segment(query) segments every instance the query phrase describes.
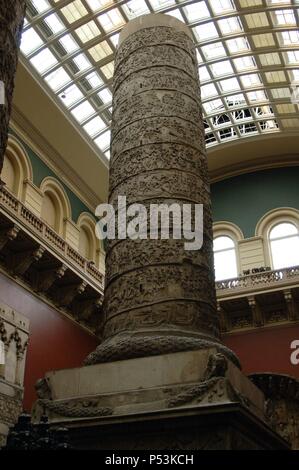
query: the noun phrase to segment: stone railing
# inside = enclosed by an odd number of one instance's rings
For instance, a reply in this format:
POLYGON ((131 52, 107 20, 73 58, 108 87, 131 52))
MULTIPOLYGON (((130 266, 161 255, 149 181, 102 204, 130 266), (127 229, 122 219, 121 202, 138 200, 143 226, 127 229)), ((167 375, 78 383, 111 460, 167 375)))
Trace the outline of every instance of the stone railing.
POLYGON ((217 298, 220 299, 228 297, 236 297, 251 293, 259 292, 261 291, 266 292, 272 290, 278 290, 282 288, 299 286, 299 266, 292 267, 246 275, 239 277, 216 282, 216 286, 217 298))
POLYGON ((89 261, 82 256, 51 228, 29 209, 3 186, 0 189, 0 206, 4 211, 10 215, 17 224, 21 224, 23 228, 36 236, 40 239, 41 243, 45 245, 58 254, 66 264, 71 265, 75 270, 80 272, 102 288, 104 284, 104 275, 89 261))

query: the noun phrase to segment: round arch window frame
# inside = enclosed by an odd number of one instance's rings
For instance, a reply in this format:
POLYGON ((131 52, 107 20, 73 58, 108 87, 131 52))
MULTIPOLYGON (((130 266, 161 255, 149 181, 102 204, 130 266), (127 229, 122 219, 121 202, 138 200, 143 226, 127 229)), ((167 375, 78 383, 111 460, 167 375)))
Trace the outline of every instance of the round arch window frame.
POLYGON ((43 194, 49 193, 47 194, 53 198, 54 202, 57 206, 59 212, 57 228, 53 228, 61 237, 65 238, 65 220, 72 220, 72 214, 70 202, 65 190, 59 181, 52 177, 47 177, 43 179, 40 185, 40 189, 43 194))
POLYGON ((91 241, 92 245, 91 249, 93 256, 89 261, 94 262, 99 268, 101 259, 100 259, 104 252, 102 244, 96 235, 96 225, 97 221, 91 214, 87 212, 82 212, 78 218, 77 222, 77 226, 79 230, 83 229, 87 231, 89 236, 91 237, 91 241))
MULTIPOLYGON (((241 265, 239 247, 239 242, 245 239, 242 230, 235 224, 228 222, 224 221, 220 221, 213 224, 213 242, 216 238, 223 237, 228 237, 233 241, 235 249, 236 263, 237 274, 236 278, 240 276, 241 269, 241 265)), ((217 280, 216 282, 221 282, 221 280, 217 280)))
POLYGON ((33 180, 33 171, 31 162, 23 145, 13 136, 9 133, 7 145, 4 156, 10 160, 16 174, 17 179, 14 184, 15 188, 12 192, 15 197, 24 203, 25 197, 25 183, 29 181, 32 182, 33 180))
POLYGON ((263 240, 264 256, 266 264, 270 266, 272 270, 275 270, 273 262, 271 246, 270 233, 274 227, 283 223, 289 223, 295 226, 299 232, 299 210, 289 207, 282 207, 270 211, 265 214, 259 221, 256 227, 255 234, 257 237, 261 237, 263 240))
MULTIPOLYGON (((81 213, 78 219, 77 224, 78 228, 81 233, 81 230, 85 230, 86 233, 89 240, 89 259, 87 260, 91 261, 96 262, 96 253, 97 249, 96 245, 95 228, 95 224, 96 222, 89 213, 81 213)), ((80 254, 83 256, 81 253, 80 254)))

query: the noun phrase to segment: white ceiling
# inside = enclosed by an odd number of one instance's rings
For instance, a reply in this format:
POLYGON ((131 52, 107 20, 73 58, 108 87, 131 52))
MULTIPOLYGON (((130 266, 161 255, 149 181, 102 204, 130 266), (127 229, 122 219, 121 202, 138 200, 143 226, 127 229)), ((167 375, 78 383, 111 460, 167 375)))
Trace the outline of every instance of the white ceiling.
POLYGON ((113 64, 119 33, 125 23, 139 15, 155 12, 163 12, 177 17, 190 26, 196 44, 206 131, 207 147, 221 146, 227 142, 249 137, 254 138, 272 133, 299 133, 299 0, 118 0, 29 0, 21 47, 23 63, 89 141, 105 164, 109 158, 113 64), (296 80, 298 84, 298 95, 296 95, 296 80))

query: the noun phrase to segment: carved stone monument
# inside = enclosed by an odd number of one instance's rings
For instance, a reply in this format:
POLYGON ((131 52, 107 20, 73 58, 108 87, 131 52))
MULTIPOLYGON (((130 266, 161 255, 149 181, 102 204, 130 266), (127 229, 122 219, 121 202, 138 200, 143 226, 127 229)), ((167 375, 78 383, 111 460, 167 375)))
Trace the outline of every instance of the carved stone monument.
POLYGON ((1 302, 0 304, 0 448, 5 445, 9 428, 15 424, 19 415, 22 411, 23 387, 24 373, 29 330, 29 320, 1 302))
POLYGON ((177 204, 181 207, 185 204, 203 204, 203 245, 200 250, 187 251, 184 246, 186 240, 128 239, 108 241, 106 264, 106 286, 103 310, 104 314, 103 341, 96 351, 88 357, 86 364, 195 349, 206 347, 215 347, 237 363, 237 359, 219 342, 219 324, 217 316, 212 244, 212 220, 203 124, 195 47, 188 27, 176 19, 165 15, 147 15, 129 23, 121 32, 115 63, 109 195, 109 202, 117 208, 118 196, 126 196, 127 205, 137 203, 146 207, 149 215, 149 204, 177 204))
POLYGON ((80 448, 113 449, 257 449, 287 448, 286 442, 270 429, 266 421, 263 394, 240 370, 238 360, 220 341, 215 295, 212 246, 212 223, 203 126, 195 49, 188 27, 171 16, 156 14, 137 18, 128 24, 121 33, 115 69, 109 202, 117 208, 118 196, 126 196, 128 204, 139 203, 148 208, 150 204, 203 204, 203 247, 196 251, 185 251, 184 240, 139 239, 109 240, 106 263, 107 273, 104 305, 103 342, 87 359, 85 367, 48 373, 37 385, 38 400, 33 409, 33 420, 37 422, 44 411, 53 423, 69 426, 73 446, 80 448))

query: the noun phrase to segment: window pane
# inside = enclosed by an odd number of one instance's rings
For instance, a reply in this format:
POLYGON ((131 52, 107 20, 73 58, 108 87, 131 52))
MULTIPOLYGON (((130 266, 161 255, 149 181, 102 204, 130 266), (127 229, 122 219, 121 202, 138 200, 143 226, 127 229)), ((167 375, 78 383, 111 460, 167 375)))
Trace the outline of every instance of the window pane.
POLYGON ((76 85, 72 85, 66 89, 60 94, 59 95, 60 98, 67 107, 71 106, 72 105, 77 101, 81 99, 84 95, 76 85))
POLYGON ((32 52, 37 49, 37 48, 43 44, 43 42, 41 38, 36 32, 33 28, 29 28, 27 31, 23 32, 22 37, 21 47, 21 51, 26 55, 30 54, 32 52))
POLYGON ((71 79, 67 72, 64 70, 65 69, 61 67, 49 74, 45 77, 45 79, 50 87, 55 91, 57 90, 71 81, 71 79))
POLYGON ((230 248, 235 248, 235 246, 233 240, 229 237, 225 236, 222 236, 215 238, 213 248, 214 246, 214 251, 218 251, 230 248))
POLYGON ((286 239, 271 241, 271 248, 273 264, 273 269, 279 269, 285 267, 295 266, 299 265, 299 236, 295 236, 286 239))
POLYGON ((38 71, 41 74, 45 72, 58 63, 57 59, 55 57, 52 53, 48 48, 46 48, 35 56, 30 60, 33 65, 38 71))
POLYGON ((278 225, 277 225, 271 230, 270 234, 270 238, 271 240, 291 235, 295 235, 299 233, 298 232, 297 228, 293 224, 287 223, 282 223, 278 225))
POLYGON ((227 279, 234 278, 238 276, 235 250, 224 251, 215 253, 214 256, 215 276, 216 280, 222 280, 227 279))

